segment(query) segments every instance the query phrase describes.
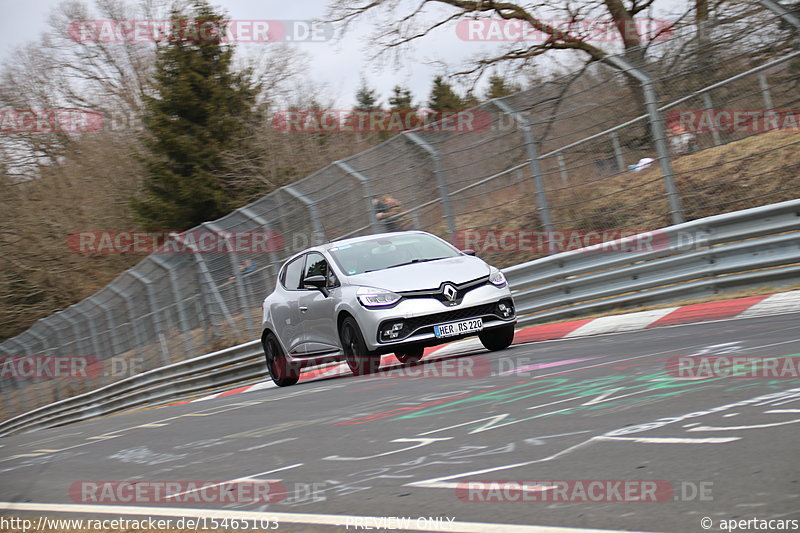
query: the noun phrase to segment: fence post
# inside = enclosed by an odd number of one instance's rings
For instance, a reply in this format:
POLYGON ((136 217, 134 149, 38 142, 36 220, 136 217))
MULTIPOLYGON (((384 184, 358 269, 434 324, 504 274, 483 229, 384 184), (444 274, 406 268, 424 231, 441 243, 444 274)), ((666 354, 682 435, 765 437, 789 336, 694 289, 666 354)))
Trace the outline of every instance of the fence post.
POLYGON ((139 324, 137 323, 136 316, 133 310, 132 300, 128 292, 118 288, 112 284, 109 285, 109 289, 125 301, 129 321, 130 321, 133 334, 133 346, 139 356, 143 358, 143 347, 144 343, 139 324))
POLYGON ((787 23, 793 26, 796 30, 800 31, 800 19, 796 16, 784 6, 781 4, 772 0, 758 0, 760 4, 777 15, 787 23))
POLYGON ((212 232, 216 232, 217 236, 224 238, 229 254, 229 258, 241 310, 250 319, 246 321, 246 326, 252 335, 256 330, 256 325, 252 313, 252 305, 243 280, 240 269, 240 265, 238 253, 235 249, 230 240, 229 232, 223 230, 211 222, 205 222, 200 225, 209 228, 212 232))
POLYGON ((559 168, 560 178, 561 176, 562 185, 566 187, 568 184, 568 176, 564 159, 563 155, 560 151, 557 155, 557 160, 559 168))
MULTIPOLYGON (((703 95, 703 100, 705 109, 708 114, 712 117, 714 116, 713 103, 709 92, 704 90, 703 95)), ((722 144, 721 137, 717 128, 713 127, 715 128, 711 128, 712 137, 714 141, 714 145, 718 146, 722 144)))
POLYGON ((74 308, 74 304, 65 310, 60 311, 55 314, 69 324, 72 331, 74 337, 73 346, 76 346, 78 350, 87 354, 90 350, 86 348, 85 344, 80 335, 77 325, 76 321, 72 319, 69 315, 69 309, 74 308))
POLYGON ((152 254, 149 257, 155 265, 165 270, 170 279, 170 288, 172 293, 172 297, 175 302, 177 309, 179 322, 183 333, 185 346, 187 351, 190 356, 195 352, 191 338, 190 328, 184 306, 184 302, 179 291, 179 282, 173 269, 166 261, 152 254))
MULTIPOLYGON (((104 385, 108 384, 108 376, 106 373, 106 357, 99 345, 99 335, 92 319, 90 322, 90 329, 92 336, 92 343, 97 359, 103 361, 102 366, 103 372, 100 378, 100 382, 104 385)), ((111 339, 112 350, 116 351, 116 342, 113 324, 108 321, 108 309, 95 301, 94 296, 90 296, 85 301, 99 309, 106 315, 106 324, 108 328, 108 335, 111 339)))
POLYGON ((763 102, 764 100, 765 111, 773 111, 773 104, 770 93, 769 88, 767 77, 765 72, 761 71, 758 75, 759 83, 762 94, 763 102))
POLYGON ((115 355, 120 354, 124 351, 119 340, 117 332, 117 328, 110 309, 106 304, 96 301, 93 296, 88 298, 89 301, 98 308, 102 310, 106 319, 106 323, 109 333, 111 343, 111 347, 113 352, 112 357, 115 355))
POLYGON ((665 133, 663 119, 659 110, 659 105, 652 78, 644 71, 635 67, 619 56, 606 56, 603 60, 622 71, 628 73, 640 82, 644 94, 646 109, 649 119, 651 131, 663 177, 671 214, 672 224, 676 225, 685 221, 684 217, 669 154, 665 133))
MULTIPOLYGON (((243 207, 237 210, 250 220, 258 224, 261 229, 274 232, 275 231, 270 223, 265 219, 247 207, 243 207)), ((273 277, 277 278, 280 265, 280 261, 276 253, 271 248, 268 252, 270 259, 270 268, 272 271, 273 277)), ((288 246, 286 242, 287 236, 284 236, 284 246, 288 246)))
POLYGON ((317 244, 317 240, 323 243, 326 239, 324 228, 321 222, 321 218, 315 202, 310 199, 305 195, 301 193, 289 185, 282 187, 285 191, 305 205, 308 209, 311 217, 315 235, 313 237, 309 242, 310 245, 317 244))
MULTIPOLYGON (((36 392, 36 396, 38 400, 39 406, 44 405, 47 403, 43 395, 42 389, 40 381, 34 381, 31 385, 35 388, 36 392)), ((29 328, 27 332, 34 337, 44 346, 46 345, 45 338, 33 331, 33 328, 29 328)), ((58 379, 57 377, 53 377, 50 379, 58 379)), ((35 356, 32 352, 30 356, 35 356)), ((44 357, 44 355, 40 355, 40 357, 44 357)))
MULTIPOLYGON (((95 356, 99 357, 103 354, 97 338, 98 336, 97 331, 94 323, 94 319, 89 315, 89 313, 80 308, 81 302, 73 306, 75 311, 83 317, 88 325, 90 340, 90 344, 95 356)), ((91 301, 91 298, 87 299, 91 301)))
MULTIPOLYGON (((29 380, 23 380, 22 376, 18 376, 13 382, 14 386, 17 390, 17 395, 22 406, 20 412, 30 411, 33 407, 34 403, 32 393, 27 387, 25 382, 29 380)), ((12 337, 3 343, 3 349, 12 357, 16 358, 25 355, 25 345, 18 341, 16 337, 12 337), (12 343, 22 347, 21 349, 14 350, 12 343)))
MULTIPOLYGON (((25 380, 21 377, 14 381, 18 390, 25 390, 25 400, 28 406, 34 406, 36 403, 33 398, 33 393, 27 386, 32 386, 32 380, 25 380)), ((27 345, 20 341, 17 336, 6 341, 6 343, 14 343, 20 347, 21 347, 13 357, 18 357, 31 354, 28 354, 27 345)), ((23 407, 23 412, 30 409, 23 407)))
POLYGON ((490 101, 502 111, 512 117, 522 131, 534 183, 534 189, 537 202, 537 207, 542 224, 547 236, 549 254, 556 253, 555 244, 551 238, 553 230, 552 218, 546 193, 538 152, 537 144, 533 134, 532 126, 529 120, 515 109, 507 102, 501 99, 494 99, 490 101))
MULTIPOLYGON (((239 330, 228 308, 220 294, 206 263, 201 254, 193 243, 186 242, 181 234, 175 233, 170 233, 170 237, 175 239, 177 242, 182 244, 192 251, 192 255, 194 259, 200 275, 205 281, 201 283, 201 287, 206 286, 206 292, 210 292, 212 298, 217 302, 224 317, 237 337, 241 336, 239 330)), ((218 327, 214 320, 209 307, 209 316, 211 319, 212 327, 218 327)))
POLYGON ((432 158, 435 177, 439 191, 447 227, 448 235, 450 242, 455 242, 455 234, 456 232, 455 221, 447 184, 444 178, 441 162, 441 157, 438 151, 421 137, 415 133, 411 132, 402 133, 415 144, 427 152, 432 158))
MULTIPOLYGON (((3 401, 4 405, 10 405, 10 397, 6 399, 6 395, 12 393, 9 391, 13 390, 13 380, 8 380, 4 377, 0 377, 0 393, 3 397, 3 401)), ((5 363, 4 358, 8 358, 12 355, 8 348, 5 345, 5 343, 0 343, 0 362, 5 363)))
POLYGON ((152 280, 145 276, 133 270, 128 270, 127 273, 145 286, 146 294, 150 307, 151 317, 154 327, 154 332, 156 335, 160 348, 162 364, 165 365, 169 363, 169 353, 162 330, 158 307, 156 298, 152 288, 152 280))
POLYGON ((370 225, 374 233, 381 233, 381 227, 376 215, 377 215, 375 207, 372 201, 373 196, 369 179, 362 173, 354 168, 345 161, 338 160, 333 163, 344 171, 344 172, 353 176, 360 182, 366 203, 367 207, 367 213, 369 213, 370 225))
POLYGON ((618 172, 624 172, 628 169, 625 164, 618 133, 614 130, 611 135, 612 144, 615 156, 616 163, 618 168, 618 172))

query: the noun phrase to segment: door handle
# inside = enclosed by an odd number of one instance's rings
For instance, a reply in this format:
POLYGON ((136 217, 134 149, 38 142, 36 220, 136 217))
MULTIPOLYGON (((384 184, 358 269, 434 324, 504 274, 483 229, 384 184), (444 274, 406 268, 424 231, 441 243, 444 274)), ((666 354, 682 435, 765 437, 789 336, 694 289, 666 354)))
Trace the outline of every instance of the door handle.
POLYGON ((306 306, 299 306, 299 310, 302 312, 306 312, 308 309, 308 307, 306 306))

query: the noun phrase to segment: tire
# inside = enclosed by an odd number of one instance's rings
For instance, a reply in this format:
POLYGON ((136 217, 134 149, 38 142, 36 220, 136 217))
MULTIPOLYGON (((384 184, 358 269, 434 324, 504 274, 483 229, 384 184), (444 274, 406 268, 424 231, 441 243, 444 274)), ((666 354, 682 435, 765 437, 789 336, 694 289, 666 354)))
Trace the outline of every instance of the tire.
POLYGON ((273 333, 267 333, 262 340, 262 344, 265 354, 266 364, 271 378, 276 385, 280 387, 291 386, 298 382, 300 375, 300 365, 290 363, 273 333))
POLYGON ((348 316, 342 322, 339 333, 344 353, 345 359, 352 373, 357 376, 369 374, 376 372, 380 365, 380 357, 375 355, 368 350, 357 323, 354 318, 348 316))
POLYGON ((510 324, 508 325, 489 329, 479 334, 479 338, 484 347, 491 351, 499 351, 507 348, 512 344, 514 337, 514 324, 510 324))
POLYGON ((410 348, 399 352, 395 352, 395 356, 398 361, 403 364, 413 364, 417 362, 422 358, 424 351, 424 347, 412 347, 410 348))

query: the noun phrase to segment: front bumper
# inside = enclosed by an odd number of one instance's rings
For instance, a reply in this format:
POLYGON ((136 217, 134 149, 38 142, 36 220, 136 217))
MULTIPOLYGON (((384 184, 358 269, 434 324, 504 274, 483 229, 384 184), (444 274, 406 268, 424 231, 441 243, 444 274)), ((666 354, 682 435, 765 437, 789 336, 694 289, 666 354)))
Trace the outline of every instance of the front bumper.
POLYGON ((357 318, 369 349, 388 353, 399 346, 412 344, 423 345, 433 345, 452 341, 462 337, 451 337, 437 338, 432 330, 434 325, 475 318, 483 318, 483 330, 515 323, 516 319, 511 294, 508 287, 498 288, 492 285, 483 285, 467 292, 460 303, 454 306, 447 306, 433 298, 419 298, 404 300, 393 308, 376 310, 362 309, 357 318), (402 321, 403 327, 396 338, 389 340, 381 335, 382 328, 402 321), (511 313, 501 311, 497 306, 502 302, 511 313))

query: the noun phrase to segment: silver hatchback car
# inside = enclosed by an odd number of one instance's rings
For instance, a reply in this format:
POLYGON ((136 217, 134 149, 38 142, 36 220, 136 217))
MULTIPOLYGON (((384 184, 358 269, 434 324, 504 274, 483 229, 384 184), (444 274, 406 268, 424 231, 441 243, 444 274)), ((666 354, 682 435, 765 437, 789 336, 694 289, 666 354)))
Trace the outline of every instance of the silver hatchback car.
POLYGON ((269 371, 274 382, 280 386, 296 384, 303 367, 344 360, 356 376, 378 370, 381 354, 393 353, 401 363, 414 363, 422 357, 424 348, 475 335, 488 350, 503 350, 513 342, 516 319, 514 304, 504 274, 468 251, 460 251, 442 239, 422 231, 406 231, 353 238, 315 246, 293 256, 281 268, 275 290, 263 302, 262 342, 269 371))

